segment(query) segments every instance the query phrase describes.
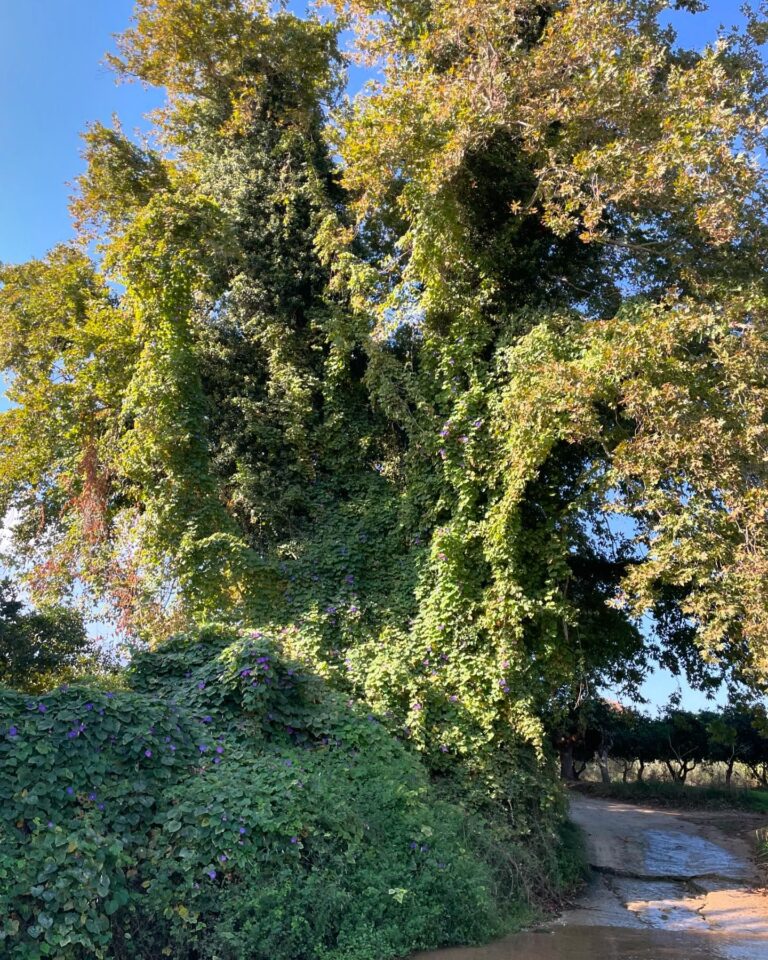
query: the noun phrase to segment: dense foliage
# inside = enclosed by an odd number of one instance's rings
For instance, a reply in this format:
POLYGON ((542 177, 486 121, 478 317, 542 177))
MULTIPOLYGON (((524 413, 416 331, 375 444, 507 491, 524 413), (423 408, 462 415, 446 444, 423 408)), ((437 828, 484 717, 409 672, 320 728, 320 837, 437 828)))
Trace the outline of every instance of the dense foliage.
POLYGON ((0 795, 4 812, 0 829, 0 935, 3 956, 28 960, 40 957, 242 958, 379 960, 446 941, 473 941, 500 929, 498 872, 482 865, 484 842, 478 823, 466 822, 463 811, 431 794, 423 768, 368 714, 347 704, 276 653, 275 644, 260 634, 210 629, 193 637, 177 637, 158 652, 137 658, 130 672, 130 690, 112 693, 72 685, 36 698, 10 692, 0 693, 0 795))
MULTIPOLYGON (((744 30, 700 52, 682 49, 662 20, 670 7, 698 10, 696 0, 336 0, 337 20, 301 19, 265 0, 137 0, 135 18, 110 60, 121 77, 164 87, 168 99, 145 143, 97 123, 85 133, 85 167, 73 204, 78 240, 28 264, 0 266, 0 362, 13 406, 0 416, 0 509, 13 512, 14 562, 38 602, 93 601, 129 639, 156 649, 157 684, 174 657, 174 632, 213 619, 273 636, 280 655, 303 664, 419 753, 430 774, 499 829, 516 857, 516 892, 551 883, 560 805, 546 730, 562 728, 601 683, 635 689, 655 659, 683 670, 701 687, 725 681, 754 694, 768 685, 767 374, 765 168, 768 81, 759 51, 767 21, 751 12, 744 30), (342 99, 344 61, 336 40, 347 27, 378 78, 351 105, 342 99)), ((397 928, 383 953, 467 932, 456 927, 397 928)), ((196 804, 208 780, 186 776, 177 802, 196 804)), ((187 717, 186 688, 173 671, 164 691, 187 717)), ((218 901, 205 909, 219 932, 237 921, 218 901)), ((259 795, 269 789, 243 755, 241 778, 259 795)), ((331 751, 319 751, 316 770, 335 777, 331 751)), ((138 661, 133 673, 149 690, 155 682, 138 661)), ((146 896, 171 889, 152 874, 146 896)), ((221 652, 212 640, 210 670, 221 652)))
POLYGON ((42 691, 56 682, 88 671, 97 672, 107 666, 106 658, 89 639, 81 617, 69 607, 45 607, 39 610, 27 610, 10 580, 2 580, 0 584, 0 685, 31 691, 42 691))

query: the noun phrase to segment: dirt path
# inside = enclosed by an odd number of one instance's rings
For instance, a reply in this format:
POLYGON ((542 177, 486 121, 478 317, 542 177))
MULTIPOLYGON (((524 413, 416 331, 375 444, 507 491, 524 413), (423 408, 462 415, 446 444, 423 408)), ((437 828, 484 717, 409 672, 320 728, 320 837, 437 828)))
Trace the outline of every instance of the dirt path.
POLYGON ((572 795, 571 817, 583 830, 594 878, 577 905, 546 927, 479 948, 457 948, 420 955, 419 960, 768 960, 768 897, 759 888, 759 878, 754 865, 752 837, 766 819, 751 814, 666 810, 572 795))
POLYGON ((768 898, 759 887, 759 878, 753 859, 752 836, 765 819, 744 813, 697 811, 679 811, 638 806, 574 795, 571 802, 571 817, 584 832, 589 862, 597 876, 580 905, 560 918, 563 925, 607 925, 697 933, 718 938, 753 941, 758 956, 768 958, 768 898))

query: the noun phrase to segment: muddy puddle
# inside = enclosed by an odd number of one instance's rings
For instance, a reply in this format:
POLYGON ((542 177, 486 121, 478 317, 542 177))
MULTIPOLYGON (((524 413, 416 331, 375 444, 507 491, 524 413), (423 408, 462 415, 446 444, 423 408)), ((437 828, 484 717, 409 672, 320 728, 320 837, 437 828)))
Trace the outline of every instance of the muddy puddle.
POLYGON ((649 930, 638 930, 609 927, 575 927, 519 934, 483 948, 457 948, 420 954, 417 960, 766 960, 768 949, 765 943, 716 943, 709 937, 649 930))
POLYGON ((544 928, 519 934, 484 947, 455 948, 421 954, 414 960, 768 960, 768 895, 760 888, 749 841, 750 831, 762 825, 761 821, 715 813, 687 813, 639 807, 575 795, 570 814, 583 832, 594 877, 577 904, 544 928))

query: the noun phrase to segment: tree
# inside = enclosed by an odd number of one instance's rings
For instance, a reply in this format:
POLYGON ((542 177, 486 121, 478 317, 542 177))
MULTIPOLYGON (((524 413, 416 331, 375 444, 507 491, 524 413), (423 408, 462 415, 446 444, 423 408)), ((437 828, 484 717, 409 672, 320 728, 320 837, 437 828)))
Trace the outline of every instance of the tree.
POLYGON ((757 44, 765 24, 752 14, 747 30, 701 52, 682 50, 661 20, 663 0, 338 2, 339 21, 304 20, 255 0, 141 0, 113 63, 123 76, 164 86, 169 96, 149 146, 97 125, 86 134, 86 168, 74 206, 82 240, 96 242, 98 265, 72 247, 1 273, 2 358, 17 408, 0 417, 0 508, 18 510, 17 558, 38 594, 60 599, 75 588, 109 598, 122 629, 157 643, 181 621, 213 617, 278 628, 287 650, 375 710, 440 773, 466 765, 504 802, 525 788, 524 768, 546 773, 544 716, 562 728, 602 683, 636 689, 653 657, 678 659, 696 682, 721 676, 759 691, 768 679, 766 417, 768 330, 764 284, 766 79, 757 44), (358 50, 381 65, 381 82, 349 109, 341 107, 337 32, 350 22, 358 28, 358 50), (656 615, 657 638, 647 641, 638 624, 656 615))
POLYGON ((664 762, 673 780, 680 783, 685 783, 688 775, 701 762, 708 759, 708 742, 706 725, 701 716, 670 706, 660 718, 664 738, 663 751, 658 758, 664 762))
POLYGON ((81 617, 75 611, 61 607, 42 608, 38 610, 27 610, 8 579, 0 581, 0 685, 31 692, 36 692, 69 678, 78 666, 82 667, 90 646, 81 617))

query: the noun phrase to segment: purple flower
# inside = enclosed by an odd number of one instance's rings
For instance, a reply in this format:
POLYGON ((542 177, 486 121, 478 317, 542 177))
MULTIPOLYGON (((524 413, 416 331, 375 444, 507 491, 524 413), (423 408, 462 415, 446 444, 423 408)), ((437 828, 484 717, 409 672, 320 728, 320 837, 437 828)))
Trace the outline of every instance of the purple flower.
POLYGON ((169 750, 172 752, 174 752, 176 751, 176 747, 174 744, 170 744, 169 746, 169 750))
POLYGON ((40 703, 38 706, 38 711, 44 714, 47 710, 46 704, 40 703))
POLYGON ((18 730, 16 726, 11 726, 8 731, 8 735, 11 737, 16 737, 18 733, 18 730))
POLYGON ((464 444, 468 443, 469 439, 467 436, 462 436, 458 439, 460 443, 464 444))
POLYGON ((112 692, 107 692, 106 695, 107 698, 110 699, 114 698, 114 695, 116 695, 112 692))
POLYGON ((439 455, 441 459, 445 460, 447 455, 447 452, 445 448, 440 448, 438 452, 439 455))
POLYGON ((95 802, 97 798, 97 796, 95 792, 91 792, 88 797, 90 801, 95 802))
POLYGON ((290 840, 291 844, 297 844, 298 842, 298 837, 296 836, 292 836, 290 840))
POLYGON ((449 748, 444 744, 440 744, 440 751, 444 753, 447 753, 449 748))
POLYGON ((473 421, 472 426, 476 428, 480 428, 483 424, 483 419, 477 419, 473 421))
POLYGON ((66 788, 66 793, 71 796, 74 794, 74 789, 71 785, 66 788))
POLYGON ((198 689, 203 690, 205 687, 206 686, 205 681, 200 681, 197 685, 198 689))
POLYGON ((205 753, 208 749, 207 745, 205 744, 200 744, 198 749, 200 753, 205 753))
POLYGON ((49 829, 50 828, 54 828, 54 824, 52 821, 48 821, 47 825, 49 829))
POLYGON ((245 677, 250 676, 252 672, 250 668, 246 668, 241 671, 241 676, 245 677))
POLYGON ((105 805, 103 802, 99 802, 101 803, 98 803, 97 807, 100 811, 104 811, 105 809, 105 805))
POLYGON ((414 841, 410 843, 410 849, 415 850, 418 848, 418 844, 414 841))
POLYGON ((224 853, 219 856, 219 860, 222 864, 223 863, 227 862, 228 858, 224 853))
POLYGON ((144 752, 145 757, 150 758, 152 757, 152 750, 147 748, 144 752))
POLYGON ((221 754, 224 752, 224 748, 221 744, 216 747, 216 752, 217 754, 221 754))
POLYGON ((212 721, 212 717, 209 715, 207 715, 201 718, 201 722, 205 724, 210 724, 212 721))
POLYGON ((89 711, 93 710, 93 703, 87 703, 85 704, 85 708, 88 712, 89 711))
POLYGON ((454 703, 458 701, 458 696, 456 695, 452 695, 449 697, 449 701, 454 703))
POLYGON ((418 702, 417 702, 412 705, 412 709, 415 711, 420 711, 422 708, 422 704, 418 702))
POLYGON ((247 832, 246 828, 241 826, 239 829, 239 834, 241 835, 245 835, 247 832))
POLYGON ((207 874, 211 880, 215 880, 217 875, 216 871, 213 869, 209 870, 211 871, 207 871, 207 874))
POLYGON ((355 580, 354 576, 351 574, 347 574, 345 577, 345 582, 350 585, 354 584, 354 580, 355 580))

